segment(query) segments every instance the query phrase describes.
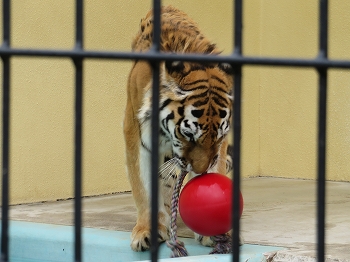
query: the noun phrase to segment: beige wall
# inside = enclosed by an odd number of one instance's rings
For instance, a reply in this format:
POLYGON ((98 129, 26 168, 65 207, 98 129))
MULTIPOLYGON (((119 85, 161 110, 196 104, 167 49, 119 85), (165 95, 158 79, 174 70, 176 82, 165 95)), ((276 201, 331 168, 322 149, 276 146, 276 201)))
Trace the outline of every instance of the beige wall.
MULTIPOLYGON (((12 62, 11 139, 11 202, 16 203, 58 199, 72 197, 73 145, 74 67, 69 59, 14 58, 12 62)), ((243 150, 242 169, 244 177, 260 175, 315 179, 317 74, 312 70, 246 66, 244 70, 243 113, 243 131, 242 140, 243 150)), ((125 172, 124 145, 122 133, 126 81, 131 62, 86 60, 84 72, 84 191, 84 195, 91 195, 130 190, 125 172)), ((317 1, 246 1, 244 8, 244 54, 251 55, 298 57, 314 57, 317 53, 317 1)), ((62 0, 23 0, 12 2, 12 43, 14 47, 53 48, 68 49, 73 48, 74 30, 74 1, 62 0)), ((151 6, 151 1, 94 1, 90 0, 85 2, 85 48, 90 49, 115 50, 123 51, 130 50, 130 42, 138 27, 139 22, 151 6)), ((349 181, 350 117, 349 93, 350 72, 333 70, 330 74, 329 109, 329 147, 328 179, 349 181)), ((228 54, 232 51, 232 1, 222 0, 218 5, 208 0, 201 1, 201 9, 195 1, 167 1, 163 4, 172 4, 187 12, 197 21, 204 32, 228 54)), ((330 8, 330 56, 336 58, 349 58, 350 26, 348 15, 350 8, 348 1, 331 1, 330 8)))
MULTIPOLYGON (((316 178, 316 137, 318 89, 317 84, 318 78, 314 69, 269 68, 265 67, 258 70, 260 90, 259 137, 260 174, 270 176, 293 177, 312 179, 316 178)), ((259 37, 260 55, 265 56, 301 57, 313 57, 317 56, 318 40, 318 11, 317 1, 292 1, 276 1, 261 1, 260 10, 260 32, 259 37)), ((350 136, 350 112, 349 103, 350 71, 340 70, 331 70, 329 75, 328 134, 328 147, 327 178, 331 180, 350 181, 350 176, 350 146, 349 142, 350 136)), ((350 34, 350 23, 346 16, 350 10, 350 3, 346 1, 330 1, 329 54, 331 58, 344 59, 350 59, 350 34)))

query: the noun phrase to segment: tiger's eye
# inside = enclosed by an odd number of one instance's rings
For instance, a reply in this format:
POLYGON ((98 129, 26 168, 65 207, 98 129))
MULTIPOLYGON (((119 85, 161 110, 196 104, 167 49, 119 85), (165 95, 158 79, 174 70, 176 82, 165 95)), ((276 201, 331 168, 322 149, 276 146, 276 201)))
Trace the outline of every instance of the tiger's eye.
POLYGON ((204 109, 200 109, 202 110, 192 110, 191 112, 194 117, 199 118, 203 115, 204 111, 204 109))
POLYGON ((221 118, 225 118, 227 114, 228 113, 224 110, 220 110, 219 108, 219 114, 221 118))

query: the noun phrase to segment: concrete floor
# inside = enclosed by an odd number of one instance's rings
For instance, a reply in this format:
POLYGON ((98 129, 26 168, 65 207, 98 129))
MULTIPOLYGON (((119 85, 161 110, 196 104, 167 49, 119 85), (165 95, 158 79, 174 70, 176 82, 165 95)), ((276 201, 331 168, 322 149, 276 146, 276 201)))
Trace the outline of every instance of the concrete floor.
MULTIPOLYGON (((241 221, 241 231, 246 243, 255 244, 279 246, 287 248, 278 252, 271 261, 315 261, 316 225, 316 181, 274 178, 252 178, 242 180, 242 192, 244 199, 244 209, 241 221)), ((327 182, 326 231, 326 261, 350 261, 350 183, 340 182, 327 182)), ((135 223, 136 213, 131 194, 126 193, 83 198, 83 225, 87 227, 125 231, 131 231, 135 223)), ((64 225, 72 225, 73 217, 73 200, 12 206, 10 210, 10 218, 15 220, 64 225)), ((192 236, 191 232, 180 222, 179 236, 192 236)))

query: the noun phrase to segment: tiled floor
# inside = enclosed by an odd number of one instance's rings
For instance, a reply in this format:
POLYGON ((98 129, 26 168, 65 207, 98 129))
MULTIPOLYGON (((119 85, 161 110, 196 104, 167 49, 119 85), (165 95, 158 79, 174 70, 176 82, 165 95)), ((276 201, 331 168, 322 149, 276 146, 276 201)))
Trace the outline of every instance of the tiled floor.
MULTIPOLYGON (((246 243, 262 245, 282 246, 287 249, 278 252, 273 261, 312 261, 315 256, 316 228, 316 182, 308 180, 298 180, 275 178, 252 178, 242 180, 242 191, 244 199, 244 210, 241 222, 241 230, 246 243)), ((329 261, 350 261, 350 183, 342 182, 327 182, 326 231, 326 241, 327 245, 326 254, 329 261)), ((130 192, 103 196, 83 198, 83 222, 85 227, 124 231, 131 231, 135 222, 136 212, 130 192)), ((72 225, 73 217, 73 204, 72 200, 21 205, 11 207, 10 215, 13 220, 27 221, 63 225, 72 225)), ((193 234, 182 224, 180 224, 179 235, 188 237, 193 234)))

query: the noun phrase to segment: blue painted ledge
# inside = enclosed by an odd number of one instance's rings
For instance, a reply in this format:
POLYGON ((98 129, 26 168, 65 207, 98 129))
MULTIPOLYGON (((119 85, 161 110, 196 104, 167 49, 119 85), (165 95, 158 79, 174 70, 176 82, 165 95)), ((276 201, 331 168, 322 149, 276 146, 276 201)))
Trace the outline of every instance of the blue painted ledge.
MULTIPOLYGON (((60 226, 56 225, 14 221, 10 221, 10 261, 14 262, 53 261, 73 261, 74 248, 73 241, 74 228, 70 226, 60 226)), ((83 228, 83 261, 89 262, 130 261, 142 261, 149 260, 149 252, 133 252, 130 248, 130 232, 113 231, 89 228, 83 228)), ((231 261, 231 255, 207 255, 211 250, 211 248, 201 246, 192 239, 181 239, 185 244, 190 256, 183 258, 176 258, 169 259, 170 251, 165 244, 161 244, 159 252, 159 261, 199 261, 203 262, 212 261, 231 261)), ((280 250, 283 248, 268 246, 250 245, 246 244, 241 247, 240 261, 258 262, 267 261, 262 253, 280 250)))

